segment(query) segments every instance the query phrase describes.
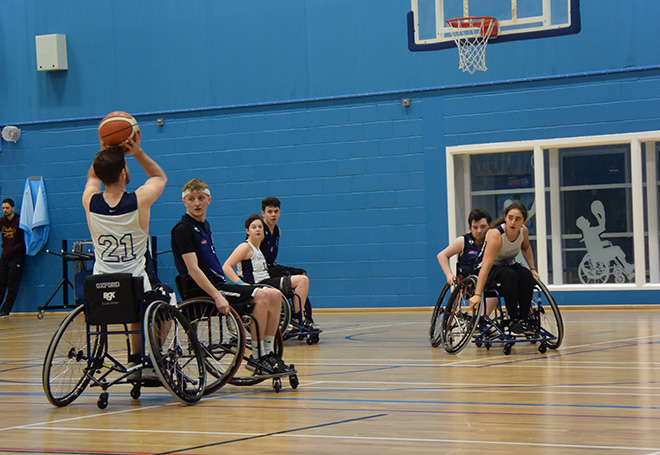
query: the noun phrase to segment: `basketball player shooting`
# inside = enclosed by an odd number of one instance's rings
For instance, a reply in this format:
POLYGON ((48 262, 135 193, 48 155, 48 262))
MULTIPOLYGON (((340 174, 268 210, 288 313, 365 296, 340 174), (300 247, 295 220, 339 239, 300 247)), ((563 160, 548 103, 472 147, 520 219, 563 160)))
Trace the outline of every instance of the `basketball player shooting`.
MULTIPOLYGON (((160 166, 141 149, 141 134, 138 130, 134 136, 121 145, 111 146, 102 145, 89 170, 82 200, 94 248, 95 258, 93 274, 116 273, 129 273, 137 277, 142 276, 145 292, 152 289, 146 272, 146 255, 148 251, 150 208, 162 193, 167 181, 166 175, 160 166), (149 177, 144 184, 131 193, 127 192, 126 187, 130 180, 126 156, 131 154, 149 177), (105 188, 101 192, 101 182, 105 188)), ((140 335, 132 334, 130 362, 136 363, 140 361, 141 346, 140 335)))

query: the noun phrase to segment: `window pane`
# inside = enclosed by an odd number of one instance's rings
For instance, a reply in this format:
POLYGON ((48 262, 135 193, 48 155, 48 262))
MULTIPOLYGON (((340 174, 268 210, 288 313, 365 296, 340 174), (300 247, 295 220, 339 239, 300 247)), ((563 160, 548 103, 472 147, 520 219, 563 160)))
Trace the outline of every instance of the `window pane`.
POLYGON ((634 280, 630 171, 630 150, 628 146, 597 147, 559 150, 560 164, 562 218, 562 247, 564 254, 564 283, 622 283, 634 280))
MULTIPOLYGON (((472 155, 470 165, 471 196, 472 208, 481 208, 487 210, 492 216, 494 221, 499 218, 506 206, 513 200, 518 200, 526 206, 529 212, 526 225, 529 231, 532 250, 536 256, 536 223, 534 199, 534 172, 532 164, 533 158, 533 151, 525 151, 521 152, 512 152, 472 155)), ((525 263, 524 259, 519 255, 518 262, 525 263)))
POLYGON ((526 151, 524 152, 518 152, 500 153, 476 155, 472 157, 471 164, 471 169, 472 191, 483 191, 519 189, 526 188, 533 189, 534 183, 532 161, 533 155, 532 151, 526 151))

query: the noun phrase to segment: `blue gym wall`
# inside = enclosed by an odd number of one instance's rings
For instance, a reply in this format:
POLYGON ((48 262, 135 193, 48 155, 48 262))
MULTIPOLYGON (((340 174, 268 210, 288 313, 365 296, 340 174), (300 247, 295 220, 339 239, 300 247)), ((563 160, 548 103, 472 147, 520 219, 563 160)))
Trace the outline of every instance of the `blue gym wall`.
MULTIPOLYGON (((660 2, 649 0, 622 3, 617 0, 581 1, 582 32, 574 35, 493 45, 487 51, 488 72, 471 75, 458 71, 457 49, 411 53, 407 47, 406 14, 411 7, 407 0, 248 2, 234 3, 196 0, 190 2, 122 1, 104 2, 4 0, 0 26, 0 125, 20 125, 23 135, 18 144, 3 142, 0 157, 0 196, 20 200, 27 176, 45 177, 52 227, 47 248, 58 252, 63 238, 71 242, 88 238, 80 197, 88 167, 98 146, 95 129, 100 117, 115 109, 135 114, 143 130, 143 147, 163 166, 169 177, 168 187, 152 211, 151 235, 157 235, 160 251, 169 248, 169 230, 183 212, 179 188, 192 177, 208 181, 214 196, 209 212, 219 256, 224 259, 243 238, 243 219, 259 211, 262 197, 276 195, 283 201, 281 263, 305 267, 312 278, 312 299, 316 307, 383 307, 432 305, 444 279, 434 255, 448 242, 444 148, 450 145, 655 130, 660 116, 660 50, 654 44, 660 37, 659 27, 641 26, 647 17, 660 17, 660 2), (69 71, 48 73, 36 71, 35 35, 66 33, 69 71), (402 98, 411 98, 411 106, 402 107, 402 98)), ((61 280, 61 260, 43 251, 28 260, 15 311, 33 311, 44 303, 61 280)), ((630 303, 620 292, 557 292, 559 303, 630 303)), ((175 274, 169 253, 159 256, 159 275, 170 284, 175 274)), ((656 303, 658 291, 636 291, 633 303, 656 303)), ((144 180, 133 160, 128 161, 134 183, 144 180)))

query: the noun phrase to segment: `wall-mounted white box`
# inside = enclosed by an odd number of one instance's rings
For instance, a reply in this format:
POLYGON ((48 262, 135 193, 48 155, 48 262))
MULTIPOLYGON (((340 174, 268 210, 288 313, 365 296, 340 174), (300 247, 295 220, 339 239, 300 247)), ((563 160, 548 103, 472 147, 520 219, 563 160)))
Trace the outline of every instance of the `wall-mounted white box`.
POLYGON ((68 70, 68 66, 66 42, 66 35, 62 34, 51 34, 49 35, 41 35, 35 36, 36 47, 37 67, 38 71, 68 70))

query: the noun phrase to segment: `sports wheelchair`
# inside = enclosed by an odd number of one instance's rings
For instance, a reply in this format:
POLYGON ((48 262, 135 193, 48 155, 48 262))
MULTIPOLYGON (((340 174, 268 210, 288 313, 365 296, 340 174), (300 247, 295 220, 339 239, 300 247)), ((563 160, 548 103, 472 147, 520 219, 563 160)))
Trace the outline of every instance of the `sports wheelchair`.
MULTIPOLYGON (((220 314, 213 299, 194 283, 189 275, 178 275, 176 279, 177 289, 184 300, 178 306, 183 315, 189 320, 199 342, 204 355, 208 380, 203 394, 211 394, 228 383, 239 386, 253 385, 271 378, 273 389, 278 393, 282 387, 282 377, 288 377, 292 389, 298 388, 299 382, 294 365, 289 365, 289 370, 285 372, 276 371, 255 361, 252 357, 251 329, 252 316, 249 308, 240 315, 232 307, 227 315, 220 314), (241 369, 242 361, 245 368, 241 369)), ((274 353, 281 358, 283 351, 283 335, 278 329, 274 342, 274 353)), ((280 321, 286 319, 286 315, 282 315, 280 321)), ((253 321, 258 328, 257 320, 253 321)))
POLYGON ((300 341, 306 340, 307 345, 311 345, 319 342, 320 338, 321 329, 312 327, 305 325, 302 321, 292 318, 292 313, 295 306, 294 299, 297 299, 299 303, 299 308, 304 309, 304 304, 299 295, 294 292, 290 287, 290 280, 289 287, 285 286, 285 290, 282 294, 282 310, 279 327, 283 335, 283 340, 287 340, 292 338, 296 338, 300 341))
POLYGON ((446 284, 439 296, 432 316, 429 337, 433 348, 442 345, 447 353, 458 354, 471 340, 478 347, 484 346, 488 351, 493 345, 502 344, 504 355, 510 355, 512 346, 522 341, 537 343, 539 352, 544 354, 548 348, 553 349, 559 348, 563 339, 564 331, 562 317, 555 301, 545 285, 541 281, 536 280, 529 317, 533 333, 525 336, 514 336, 509 331, 510 321, 506 314, 506 308, 500 295, 494 290, 487 290, 484 294, 485 298, 495 297, 499 300, 492 318, 484 313, 485 299, 483 298, 474 309, 470 309, 469 300, 474 294, 477 280, 477 276, 469 276, 452 287, 446 284))
POLYGON ((108 406, 108 389, 115 384, 132 384, 130 395, 134 400, 140 397, 142 387, 163 386, 174 396, 184 403, 193 404, 200 400, 205 389, 206 377, 204 355, 187 319, 177 309, 155 293, 144 295, 142 278, 133 277, 129 274, 90 275, 84 282, 84 302, 67 315, 52 338, 45 357, 42 373, 42 385, 48 400, 56 407, 66 406, 78 398, 88 386, 99 387, 101 392, 96 405, 103 410, 108 406), (141 360, 137 365, 124 364, 117 359, 118 354, 132 353, 131 343, 139 343, 141 360), (150 379, 142 378, 142 374, 147 367, 153 367, 156 378, 150 379), (128 328, 135 323, 141 323, 140 329, 128 328), (153 299, 145 309, 145 300, 153 299))

